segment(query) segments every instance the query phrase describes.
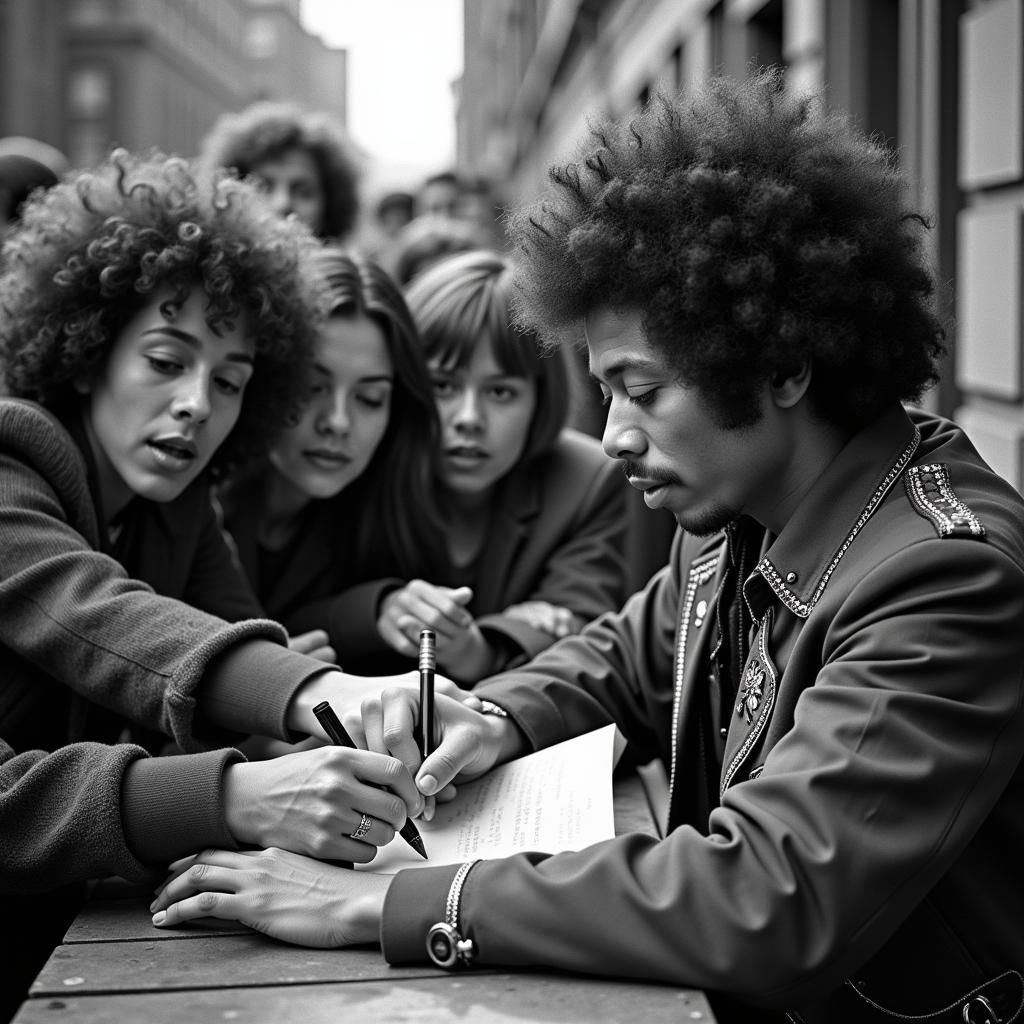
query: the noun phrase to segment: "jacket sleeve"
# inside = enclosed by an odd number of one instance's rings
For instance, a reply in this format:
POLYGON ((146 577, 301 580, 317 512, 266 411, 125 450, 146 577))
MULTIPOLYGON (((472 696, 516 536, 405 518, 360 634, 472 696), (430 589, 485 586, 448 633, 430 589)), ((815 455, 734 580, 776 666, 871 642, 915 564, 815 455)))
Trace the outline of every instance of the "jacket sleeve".
MULTIPOLYGON (((624 599, 626 571, 624 557, 627 518, 625 485, 615 463, 603 458, 578 502, 575 513, 565 529, 563 540, 553 548, 532 592, 524 600, 537 600, 570 610, 582 625, 605 612, 619 610, 624 599)), ((496 640, 499 648, 514 654, 504 662, 509 665, 527 660, 551 645, 553 636, 514 617, 499 612, 480 616, 478 623, 486 635, 496 640)))
MULTIPOLYGON (((859 580, 828 627, 823 660, 797 702, 793 727, 769 753, 759 776, 726 789, 704 835, 685 824, 661 840, 628 834, 580 851, 547 856, 533 853, 479 863, 468 876, 461 904, 462 929, 477 943, 480 964, 526 965, 643 978, 735 993, 756 1002, 792 1006, 834 987, 873 954, 945 874, 988 818, 1020 762, 1024 738, 1024 573, 991 545, 933 540, 893 555, 859 580)), ((399 872, 387 899, 382 935, 388 960, 419 960, 443 880, 433 870, 399 872)), ((546 661, 590 647, 582 674, 598 686, 594 701, 606 702, 608 683, 589 663, 618 668, 619 649, 603 638, 600 620, 574 643, 555 646, 546 661)), ((511 686, 506 706, 522 722, 547 700, 546 717, 578 724, 576 697, 538 675, 541 693, 531 704, 511 686), (568 712, 553 703, 556 695, 569 696, 568 712)))
POLYGON ((480 682, 473 692, 504 707, 520 727, 534 749, 539 749, 614 721, 627 739, 651 758, 663 750, 669 725, 673 695, 673 665, 683 537, 676 538, 671 562, 617 612, 606 613, 587 625, 580 634, 559 640, 528 663, 480 682))
POLYGON ((315 629, 325 629, 342 666, 365 664, 369 660, 394 657, 395 652, 380 636, 377 630, 377 621, 380 603, 386 594, 403 586, 405 581, 395 578, 385 578, 360 583, 340 591, 335 595, 306 603, 285 617, 284 624, 291 633, 296 634, 315 629))
POLYGON ((90 701, 106 707, 146 727, 166 733, 186 752, 231 744, 239 733, 254 732, 289 739, 284 723, 287 706, 294 691, 323 664, 282 648, 287 636, 279 625, 263 619, 232 624, 177 600, 157 595, 148 585, 128 577, 120 563, 93 548, 72 522, 70 508, 39 471, 22 459, 0 454, 0 605, 0 646, 90 701), (201 683, 203 701, 221 688, 231 691, 230 707, 240 712, 229 721, 197 710, 201 683))
POLYGON ((33 751, 17 754, 0 739, 0 891, 15 893, 47 891, 71 882, 114 874, 140 883, 154 879, 154 869, 207 845, 234 844, 224 822, 220 793, 223 767, 242 756, 237 751, 221 751, 181 758, 150 758, 142 748, 128 744, 112 746, 86 742, 67 745, 52 753, 33 751), (164 786, 154 785, 147 768, 153 765, 164 779, 164 786), (133 804, 144 809, 144 823, 134 822, 133 804), (146 832, 145 841, 135 842, 131 833, 146 832), (123 792, 134 787, 135 796, 123 798, 123 792))

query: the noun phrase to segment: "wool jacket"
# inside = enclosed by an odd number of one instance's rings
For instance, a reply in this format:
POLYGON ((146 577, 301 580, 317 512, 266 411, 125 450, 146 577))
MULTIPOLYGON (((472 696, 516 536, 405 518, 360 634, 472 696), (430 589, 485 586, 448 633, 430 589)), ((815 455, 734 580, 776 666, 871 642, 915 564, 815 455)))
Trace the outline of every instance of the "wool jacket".
MULTIPOLYGON (((787 1009, 795 1022, 890 1021, 936 1012, 931 1024, 985 1019, 984 997, 1002 1022, 1024 1015, 1024 876, 1019 867, 1024 835, 1024 500, 985 464, 958 426, 938 417, 896 407, 848 442, 777 537, 744 519, 712 539, 677 535, 670 564, 618 614, 606 615, 520 669, 483 683, 476 692, 505 707, 535 749, 615 720, 629 740, 668 767, 671 797, 665 839, 628 834, 581 851, 548 856, 534 852, 475 865, 462 891, 459 921, 485 965, 532 965, 651 979, 727 993, 746 1004, 787 1009), (751 622, 739 675, 728 685, 728 621, 741 600, 751 622), (749 568, 735 571, 744 550, 749 568)), ((382 946, 390 962, 423 961, 427 928, 443 919, 454 867, 399 872, 386 897, 382 946)))
MULTIPOLYGON (((160 733, 189 753, 228 747, 242 735, 256 733, 290 739, 285 723, 290 698, 323 664, 288 650, 282 627, 264 619, 225 620, 258 607, 235 572, 202 480, 191 486, 176 500, 160 506, 137 499, 128 523, 138 564, 125 567, 108 553, 89 486, 87 458, 68 431, 51 413, 28 401, 4 399, 0 401, 0 735, 12 749, 31 759, 73 742, 115 742, 129 726, 145 741, 160 733)), ((235 755, 219 754, 207 759, 130 757, 124 751, 102 762, 108 784, 115 764, 121 773, 120 808, 129 847, 137 860, 160 865, 206 844, 232 843, 223 822, 219 772, 235 755)), ((67 786, 72 776, 58 767, 53 778, 58 787, 67 786)), ((93 866, 83 851, 80 877, 87 877, 93 866)), ((73 807, 79 792, 74 786, 61 792, 73 807)), ((52 821, 52 839, 60 844, 61 819, 52 821)), ((52 764, 44 758, 34 778, 43 778, 52 764)), ((32 884, 44 885, 48 876, 40 859, 40 875, 32 884)))
MULTIPOLYGON (((496 670, 522 662, 553 643, 551 635, 503 613, 509 606, 534 599, 570 609, 583 623, 620 606, 624 596, 625 483, 615 464, 604 455, 595 439, 567 428, 549 453, 512 471, 500 485, 493 515, 473 579, 457 581, 444 575, 429 582, 441 585, 469 584, 475 593, 468 607, 497 651, 496 670)), ((345 671, 368 674, 399 672, 415 666, 415 662, 399 657, 379 636, 376 626, 381 599, 407 581, 385 573, 361 579, 354 576, 348 534, 343 525, 344 491, 337 500, 311 502, 288 554, 286 567, 277 581, 261 580, 256 518, 250 510, 260 501, 260 482, 256 480, 224 492, 225 525, 236 543, 239 559, 266 611, 294 633, 325 628, 345 671)))

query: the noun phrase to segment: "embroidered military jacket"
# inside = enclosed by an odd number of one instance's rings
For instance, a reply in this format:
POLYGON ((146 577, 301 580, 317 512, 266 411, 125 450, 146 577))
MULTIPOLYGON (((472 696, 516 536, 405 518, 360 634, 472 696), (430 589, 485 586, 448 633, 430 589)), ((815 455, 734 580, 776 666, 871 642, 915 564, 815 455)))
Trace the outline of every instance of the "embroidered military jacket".
MULTIPOLYGON (((807 1021, 881 1020, 954 1006, 985 984, 1005 1021, 1024 1009, 1024 879, 1018 867, 1024 829, 1024 501, 986 465, 954 423, 896 407, 845 446, 777 537, 759 535, 741 591, 753 628, 734 691, 716 686, 713 670, 731 539, 677 537, 670 565, 616 615, 607 615, 530 663, 481 686, 478 692, 505 707, 536 747, 614 720, 642 756, 658 756, 670 770, 671 806, 664 840, 628 835, 574 854, 521 856, 477 865, 462 891, 462 924, 479 946, 479 963, 530 964, 667 981, 729 993, 750 1004, 784 1007, 807 1021), (884 1016, 863 1017, 869 998, 884 1016)), ((382 937, 389 960, 420 959, 425 929, 442 915, 450 870, 429 868, 398 874, 385 907, 382 937)))

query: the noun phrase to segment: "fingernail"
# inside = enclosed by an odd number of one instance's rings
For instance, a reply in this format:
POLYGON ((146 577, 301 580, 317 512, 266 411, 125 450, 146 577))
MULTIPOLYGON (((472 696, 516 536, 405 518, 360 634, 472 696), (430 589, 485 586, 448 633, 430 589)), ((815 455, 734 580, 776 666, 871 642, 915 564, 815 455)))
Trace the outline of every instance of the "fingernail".
POLYGON ((161 910, 153 915, 152 921, 154 925, 160 925, 164 923, 166 916, 166 912, 161 910))
POLYGON ((429 822, 434 818, 435 805, 432 803, 425 806, 422 816, 424 821, 429 822))
POLYGON ((154 900, 149 906, 149 912, 153 912, 157 904, 157 900, 154 900))
POLYGON ((437 791, 438 785, 436 778, 430 775, 424 775, 419 779, 417 784, 420 791, 426 795, 432 795, 437 791))

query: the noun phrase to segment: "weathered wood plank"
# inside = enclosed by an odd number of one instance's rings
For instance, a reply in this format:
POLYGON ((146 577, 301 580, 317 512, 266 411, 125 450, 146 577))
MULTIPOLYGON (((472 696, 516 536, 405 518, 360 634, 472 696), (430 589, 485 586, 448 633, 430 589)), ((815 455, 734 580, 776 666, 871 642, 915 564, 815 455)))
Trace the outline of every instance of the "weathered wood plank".
POLYGON ((250 931, 244 935, 192 937, 178 941, 134 941, 63 944, 55 950, 30 989, 30 996, 191 989, 201 988, 263 986, 281 984, 366 981, 443 973, 432 967, 391 968, 376 947, 339 950, 306 949, 277 942, 250 931))
POLYGON ((714 1024, 714 1017, 703 994, 694 990, 555 975, 468 973, 365 983, 284 986, 96 996, 70 996, 58 999, 31 999, 23 1005, 12 1024, 105 1024, 134 1021, 156 1024, 216 1024, 227 1020, 241 1024, 337 1024, 346 1020, 382 1024, 598 1024, 620 1024, 624 1021, 642 1021, 646 1024, 714 1024))
POLYGON ((249 933, 249 929, 237 923, 210 919, 200 920, 190 925, 168 930, 153 927, 148 908, 152 898, 151 894, 145 897, 92 900, 88 902, 70 926, 64 938, 64 943, 123 941, 156 941, 180 939, 194 936, 237 935, 249 933))

